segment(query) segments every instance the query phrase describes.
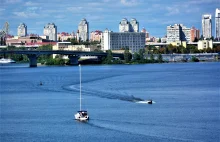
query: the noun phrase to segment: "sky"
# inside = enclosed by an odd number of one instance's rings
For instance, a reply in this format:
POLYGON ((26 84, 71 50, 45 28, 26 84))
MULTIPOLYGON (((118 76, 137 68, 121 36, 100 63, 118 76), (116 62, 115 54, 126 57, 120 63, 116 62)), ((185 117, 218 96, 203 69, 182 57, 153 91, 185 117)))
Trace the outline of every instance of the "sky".
POLYGON ((82 18, 86 18, 89 23, 89 32, 97 30, 103 31, 107 28, 115 32, 119 32, 119 23, 122 18, 126 18, 130 21, 131 18, 136 18, 139 23, 139 27, 140 31, 144 27, 150 34, 150 36, 159 37, 164 37, 166 34, 166 27, 175 24, 183 24, 189 28, 193 26, 201 30, 201 19, 203 14, 212 14, 212 23, 213 35, 215 35, 214 28, 215 21, 214 20, 216 8, 220 8, 220 0, 0 0, 0 29, 2 29, 6 20, 10 26, 10 34, 17 35, 17 28, 20 23, 25 23, 27 26, 28 34, 32 33, 40 35, 43 35, 43 27, 48 23, 55 23, 58 32, 77 32, 78 25, 82 18))

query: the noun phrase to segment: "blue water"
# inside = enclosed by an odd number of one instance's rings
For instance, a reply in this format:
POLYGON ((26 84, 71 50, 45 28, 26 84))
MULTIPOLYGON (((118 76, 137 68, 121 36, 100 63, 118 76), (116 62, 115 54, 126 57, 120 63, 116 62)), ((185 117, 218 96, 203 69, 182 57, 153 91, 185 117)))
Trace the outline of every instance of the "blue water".
POLYGON ((1 118, 0 125, 0 130, 1 142, 38 141, 103 141, 107 142, 118 141, 125 141, 129 142, 140 141, 166 141, 205 141, 216 142, 220 141, 220 73, 220 63, 177 63, 173 64, 156 64, 134 65, 82 66, 82 93, 83 97, 82 104, 83 109, 88 110, 91 119, 85 123, 74 120, 74 114, 79 108, 79 70, 78 66, 71 66, 63 67, 55 66, 51 67, 43 66, 35 68, 28 68, 28 64, 17 64, 0 66, 0 114, 1 118), (138 103, 137 102, 143 100, 152 99, 155 103, 151 105, 138 103), (42 82, 42 87, 38 84, 42 82))

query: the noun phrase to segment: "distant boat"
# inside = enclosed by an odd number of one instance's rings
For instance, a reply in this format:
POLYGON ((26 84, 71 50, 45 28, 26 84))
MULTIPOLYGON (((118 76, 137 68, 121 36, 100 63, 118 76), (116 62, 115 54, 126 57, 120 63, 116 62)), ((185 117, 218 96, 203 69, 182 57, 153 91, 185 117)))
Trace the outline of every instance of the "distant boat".
POLYGON ((79 63, 79 67, 80 79, 80 109, 75 115, 75 119, 81 121, 85 121, 89 120, 89 116, 87 112, 87 111, 81 109, 81 66, 79 63))
POLYGON ((148 104, 152 104, 154 102, 152 100, 148 100, 147 102, 148 104))
POLYGON ((42 87, 43 83, 41 81, 39 85, 41 85, 42 87))
POLYGON ((13 60, 11 59, 7 59, 4 58, 0 59, 0 63, 4 63, 2 64, 7 63, 17 63, 13 60))

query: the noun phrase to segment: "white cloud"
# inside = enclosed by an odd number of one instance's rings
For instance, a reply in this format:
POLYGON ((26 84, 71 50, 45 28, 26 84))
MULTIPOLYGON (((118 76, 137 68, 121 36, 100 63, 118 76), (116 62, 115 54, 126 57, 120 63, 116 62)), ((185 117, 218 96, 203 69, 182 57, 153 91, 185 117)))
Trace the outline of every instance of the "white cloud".
POLYGON ((86 4, 89 6, 101 6, 102 4, 103 3, 95 2, 90 2, 86 4))
POLYGON ((100 21, 100 20, 104 19, 104 17, 99 15, 94 15, 88 14, 85 16, 89 18, 86 19, 89 21, 100 21))
POLYGON ((63 15, 55 15, 54 18, 61 19, 65 18, 65 16, 63 15))
POLYGON ((213 3, 220 3, 220 1, 218 0, 192 0, 187 3, 192 4, 200 4, 213 3))
POLYGON ((24 12, 13 12, 13 14, 19 17, 25 18, 29 18, 38 17, 39 15, 37 13, 33 12, 34 13, 26 12, 22 11, 24 12))
POLYGON ((135 6, 139 4, 140 3, 136 0, 120 0, 121 4, 125 6, 135 6))
POLYGON ((5 9, 1 8, 0 7, 0 12, 3 11, 5 11, 5 9))
POLYGON ((22 0, 7 0, 4 2, 11 4, 22 2, 22 0))
POLYGON ((169 12, 165 15, 171 16, 169 15, 174 15, 179 14, 180 11, 179 10, 177 7, 166 7, 166 10, 169 12))
POLYGON ((110 0, 103 0, 103 2, 108 3, 106 2, 110 2, 110 0))
POLYGON ((35 2, 27 1, 29 2, 25 2, 25 6, 35 6, 40 4, 37 3, 33 3, 35 2))
POLYGON ((83 8, 83 7, 68 7, 67 10, 73 12, 79 11, 84 9, 83 8))

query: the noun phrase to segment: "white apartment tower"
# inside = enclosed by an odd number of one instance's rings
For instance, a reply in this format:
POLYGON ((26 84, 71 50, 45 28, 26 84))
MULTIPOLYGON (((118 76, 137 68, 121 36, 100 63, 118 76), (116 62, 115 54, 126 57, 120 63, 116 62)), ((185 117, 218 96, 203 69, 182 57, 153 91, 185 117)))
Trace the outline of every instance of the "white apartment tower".
POLYGON ((212 28, 211 15, 205 14, 207 15, 203 15, 202 18, 202 34, 204 38, 211 38, 212 36, 212 28))
POLYGON ((130 24, 126 18, 123 18, 119 24, 119 32, 129 32, 130 30, 130 24))
POLYGON ((20 24, 17 29, 17 34, 19 37, 23 37, 27 36, 27 27, 24 23, 20 23, 20 24))
POLYGON ((57 26, 53 23, 49 23, 44 26, 44 30, 43 31, 44 35, 49 37, 49 40, 57 41, 57 26))
POLYGON ((139 32, 139 25, 138 21, 134 18, 132 18, 130 22, 130 32, 139 32))
POLYGON ((77 40, 80 41, 85 41, 89 40, 89 24, 86 19, 83 18, 80 22, 78 26, 77 40))
POLYGON ((167 43, 175 42, 176 41, 180 41, 181 40, 180 35, 181 37, 180 31, 180 27, 181 29, 180 24, 174 24, 174 26, 169 25, 171 26, 167 26, 167 43))
POLYGON ((217 8, 216 10, 215 17, 215 29, 216 37, 219 41, 220 39, 220 9, 217 8))
POLYGON ((173 26, 169 25, 171 26, 167 26, 167 43, 175 42, 184 41, 188 41, 189 43, 191 36, 190 30, 192 29, 185 27, 187 26, 183 26, 183 24, 174 24, 173 26))
POLYGON ((181 35, 181 41, 185 41, 189 42, 191 39, 191 28, 187 28, 187 27, 182 25, 181 23, 180 25, 182 30, 181 35))
POLYGON ((125 18, 123 18, 119 24, 119 32, 139 32, 139 22, 134 18, 132 18, 130 22, 125 18))

